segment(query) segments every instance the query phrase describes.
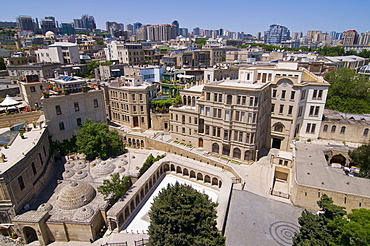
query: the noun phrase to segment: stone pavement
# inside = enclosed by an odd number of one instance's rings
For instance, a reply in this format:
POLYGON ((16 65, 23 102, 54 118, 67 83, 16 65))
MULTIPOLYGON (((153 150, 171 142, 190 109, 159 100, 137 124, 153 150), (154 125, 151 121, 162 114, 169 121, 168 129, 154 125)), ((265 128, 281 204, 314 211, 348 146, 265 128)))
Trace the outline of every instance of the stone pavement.
POLYGON ((227 246, 265 245, 282 245, 280 246, 292 245, 291 239, 296 231, 297 233, 299 228, 298 221, 298 217, 300 217, 302 209, 297 208, 289 204, 278 201, 246 191, 234 190, 231 200, 225 232, 227 246))

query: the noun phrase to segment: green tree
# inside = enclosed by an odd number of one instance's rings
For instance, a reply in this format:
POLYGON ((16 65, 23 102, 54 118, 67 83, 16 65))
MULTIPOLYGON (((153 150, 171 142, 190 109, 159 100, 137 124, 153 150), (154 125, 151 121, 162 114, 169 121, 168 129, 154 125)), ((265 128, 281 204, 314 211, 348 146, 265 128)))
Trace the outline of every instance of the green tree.
POLYGON ((197 44, 205 45, 207 43, 206 39, 199 39, 194 42, 197 44))
POLYGON ((131 178, 130 176, 126 176, 120 177, 119 173, 115 173, 111 175, 111 179, 109 180, 104 180, 102 185, 97 188, 98 192, 102 194, 105 198, 112 196, 114 202, 118 200, 124 194, 125 194, 132 184, 131 178))
POLYGON ((335 241, 335 245, 365 246, 370 245, 370 210, 365 209, 361 208, 362 209, 356 209, 352 210, 352 213, 348 214, 347 218, 345 217, 338 217, 333 221, 329 224, 333 230, 335 241))
POLYGON ((142 167, 140 168, 139 173, 139 177, 143 175, 154 163, 161 159, 165 157, 165 155, 159 155, 154 158, 152 154, 150 154, 147 158, 145 162, 144 162, 142 167))
POLYGON ((370 96, 368 90, 370 87, 370 80, 366 76, 362 75, 358 75, 354 70, 347 68, 339 68, 338 70, 334 70, 329 73, 324 79, 330 83, 326 105, 327 109, 328 108, 340 111, 346 113, 370 113, 370 96))
POLYGON ((207 195, 200 193, 188 185, 180 185, 177 181, 175 185, 167 185, 167 189, 163 189, 155 199, 150 210, 149 215, 151 222, 149 228, 149 240, 148 245, 153 246, 188 246, 199 245, 218 246, 225 245, 225 239, 218 231, 216 224, 216 209, 217 204, 212 202, 207 195))
POLYGON ((124 153, 124 146, 120 137, 116 131, 110 131, 107 123, 92 123, 90 119, 86 119, 81 128, 77 131, 76 136, 77 138, 76 143, 79 153, 84 153, 87 157, 92 158, 98 157, 102 158, 106 157, 110 155, 118 155, 124 153))
POLYGON ((367 178, 370 178, 370 143, 368 144, 364 144, 356 149, 352 151, 350 149, 348 153, 351 159, 352 163, 361 169, 360 174, 360 176, 367 178))
POLYGON ((6 68, 6 67, 3 57, 0 57, 0 70, 5 70, 6 68))
POLYGON ((298 220, 300 227, 300 232, 295 234, 293 238, 293 245, 300 246, 313 246, 330 245, 330 243, 334 241, 334 237, 332 233, 332 227, 328 224, 338 217, 343 217, 346 213, 343 207, 338 206, 334 204, 332 199, 325 194, 321 198, 317 203, 321 209, 318 214, 314 214, 306 210, 302 211, 302 216, 298 220))

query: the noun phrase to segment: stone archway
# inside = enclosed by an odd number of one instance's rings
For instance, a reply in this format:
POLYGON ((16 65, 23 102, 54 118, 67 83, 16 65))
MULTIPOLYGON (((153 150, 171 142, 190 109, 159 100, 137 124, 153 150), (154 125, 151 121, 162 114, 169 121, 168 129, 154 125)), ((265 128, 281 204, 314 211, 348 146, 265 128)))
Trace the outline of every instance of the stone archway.
POLYGON ((344 166, 346 165, 346 158, 342 155, 340 154, 339 154, 332 156, 332 158, 330 159, 330 163, 339 163, 344 166))
POLYGON ((217 143, 213 143, 212 148, 212 152, 215 153, 219 154, 219 145, 217 143))
POLYGON ((23 233, 25 237, 25 240, 27 244, 33 242, 33 241, 37 241, 38 239, 36 231, 31 227, 27 226, 23 228, 23 233))

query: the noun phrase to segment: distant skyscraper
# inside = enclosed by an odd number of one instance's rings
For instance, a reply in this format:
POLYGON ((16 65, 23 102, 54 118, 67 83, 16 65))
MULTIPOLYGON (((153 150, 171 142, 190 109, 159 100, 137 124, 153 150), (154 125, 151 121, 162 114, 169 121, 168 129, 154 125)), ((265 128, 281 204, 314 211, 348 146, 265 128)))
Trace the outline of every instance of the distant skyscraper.
POLYGON ((133 35, 133 25, 131 24, 127 24, 126 27, 127 35, 128 37, 133 35))
POLYGON ((219 31, 219 35, 222 36, 224 35, 224 29, 220 28, 219 31))
POLYGON ((261 32, 257 32, 256 34, 256 38, 257 40, 261 40, 261 32))
POLYGON ((79 29, 84 29, 92 31, 95 29, 96 29, 96 24, 93 16, 85 15, 84 15, 80 18, 82 19, 74 19, 74 28, 79 29))
POLYGON ((173 24, 171 25, 176 26, 176 32, 177 36, 180 35, 180 29, 179 22, 176 20, 171 23, 173 24))
POLYGON ((357 44, 358 42, 358 36, 359 36, 356 30, 351 30, 343 32, 342 41, 343 39, 343 45, 350 45, 357 44))
POLYGON ((299 40, 301 37, 302 39, 303 33, 301 32, 293 32, 292 35, 291 39, 294 40, 299 40))
POLYGON ((74 34, 74 30, 73 23, 71 22, 61 22, 61 31, 62 35, 72 35, 74 34))
POLYGON ((362 45, 370 45, 370 32, 365 32, 367 33, 362 33, 360 39, 359 44, 362 45))
POLYGON ((188 28, 182 28, 181 27, 182 31, 181 35, 185 37, 189 36, 188 35, 188 28))
POLYGON ((196 35, 199 36, 200 35, 200 31, 199 27, 197 27, 193 29, 193 35, 196 36, 196 35))
POLYGON ((138 22, 134 23, 133 24, 133 34, 136 35, 136 30, 142 26, 142 23, 138 22))
POLYGON ((275 24, 274 24, 270 26, 269 30, 265 31, 264 38, 264 42, 268 44, 272 44, 274 45, 279 44, 282 42, 290 39, 290 32, 288 28, 287 27, 275 24))
POLYGON ((37 28, 36 24, 32 18, 31 16, 21 16, 17 17, 17 26, 19 30, 27 30, 31 31, 36 32, 36 28, 37 28))
POLYGON ((44 34, 48 31, 52 31, 52 32, 56 33, 56 28, 55 17, 50 16, 48 17, 43 18, 45 19, 41 19, 41 26, 42 34, 44 34))

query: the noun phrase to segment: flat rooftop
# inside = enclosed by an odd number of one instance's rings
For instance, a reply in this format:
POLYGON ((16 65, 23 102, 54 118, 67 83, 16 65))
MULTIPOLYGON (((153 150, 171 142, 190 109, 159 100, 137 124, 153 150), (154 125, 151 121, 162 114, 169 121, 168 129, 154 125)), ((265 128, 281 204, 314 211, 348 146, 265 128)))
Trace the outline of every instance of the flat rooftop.
MULTIPOLYGON (((24 139, 22 139, 18 133, 11 145, 6 149, 2 146, 1 151, 5 156, 5 162, 0 164, 0 172, 4 172, 10 168, 26 155, 35 145, 39 140, 45 130, 42 126, 41 130, 40 127, 34 128, 29 123, 28 128, 32 130, 24 132, 24 139)), ((2 133, 10 129, 8 128, 4 128, 0 130, 1 134, 2 133)))
POLYGON ((295 165, 296 179, 298 184, 324 190, 330 190, 334 192, 357 195, 365 197, 370 197, 370 179, 366 179, 357 177, 351 177, 346 175, 342 169, 333 168, 328 165, 324 155, 324 151, 333 149, 334 147, 310 143, 298 142, 296 144, 296 156, 295 165))
POLYGON ((236 87, 241 88, 239 87, 245 88, 256 89, 260 89, 267 85, 268 84, 270 83, 254 83, 246 82, 238 80, 222 80, 224 81, 219 81, 210 83, 211 85, 215 85, 232 87, 236 87))

